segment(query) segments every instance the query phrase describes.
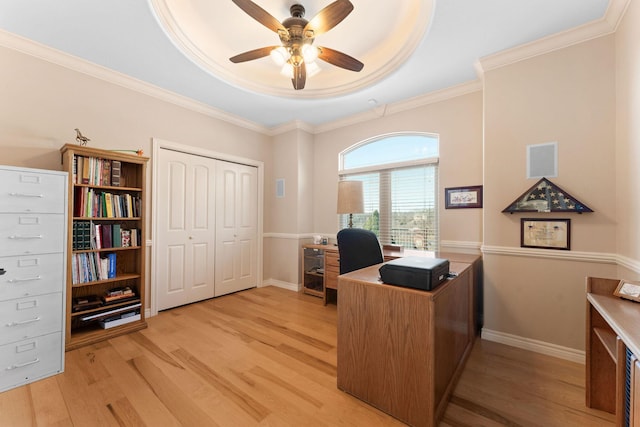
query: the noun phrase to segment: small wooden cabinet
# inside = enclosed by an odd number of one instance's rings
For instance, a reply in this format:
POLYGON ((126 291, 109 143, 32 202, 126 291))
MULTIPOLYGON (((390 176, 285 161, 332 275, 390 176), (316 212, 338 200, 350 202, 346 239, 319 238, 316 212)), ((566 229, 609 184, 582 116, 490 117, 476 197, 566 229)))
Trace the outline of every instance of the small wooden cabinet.
POLYGON ((337 246, 331 245, 306 244, 301 247, 303 252, 302 259, 302 282, 303 292, 309 294, 323 298, 323 302, 326 303, 329 296, 327 290, 337 290, 338 277, 339 273, 339 265, 338 250, 337 246))
POLYGON ((638 360, 640 353, 640 303, 625 300, 612 295, 620 280, 588 277, 587 282, 587 317, 586 340, 586 406, 615 414, 617 426, 640 427, 640 364, 638 360))
POLYGON ((67 144, 61 148, 63 169, 69 173, 68 199, 69 203, 69 215, 67 241, 67 259, 66 350, 97 342, 146 327, 145 311, 146 235, 145 203, 146 195, 146 167, 148 158, 136 155, 76 145, 67 144))

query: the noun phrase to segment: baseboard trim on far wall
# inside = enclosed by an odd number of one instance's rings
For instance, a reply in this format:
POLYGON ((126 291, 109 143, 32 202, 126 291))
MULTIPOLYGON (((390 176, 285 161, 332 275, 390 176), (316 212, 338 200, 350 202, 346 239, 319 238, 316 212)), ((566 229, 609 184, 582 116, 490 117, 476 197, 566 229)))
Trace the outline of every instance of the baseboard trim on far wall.
POLYGON ((286 282, 274 279, 265 279, 267 280, 263 280, 262 285, 258 287, 272 286, 281 288, 296 292, 297 292, 301 289, 299 285, 294 283, 286 282))
POLYGON ((554 344, 518 336, 497 331, 494 331, 482 328, 481 338, 490 341, 496 342, 531 351, 551 356, 578 363, 585 364, 585 352, 578 350, 561 346, 554 344))

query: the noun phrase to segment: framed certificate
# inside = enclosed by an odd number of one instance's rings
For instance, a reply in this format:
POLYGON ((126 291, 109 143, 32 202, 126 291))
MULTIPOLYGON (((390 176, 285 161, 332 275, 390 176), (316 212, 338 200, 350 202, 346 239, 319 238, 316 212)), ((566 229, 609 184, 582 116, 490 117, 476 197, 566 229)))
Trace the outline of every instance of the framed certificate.
POLYGON ((638 302, 640 302, 640 282, 635 281, 621 280, 614 292, 614 295, 627 299, 638 302))
POLYGON ((570 250, 570 219, 543 219, 523 218, 521 221, 521 247, 568 250, 570 250))
POLYGON ((464 208, 482 208, 483 204, 483 188, 480 184, 479 186, 445 188, 445 209, 464 208))

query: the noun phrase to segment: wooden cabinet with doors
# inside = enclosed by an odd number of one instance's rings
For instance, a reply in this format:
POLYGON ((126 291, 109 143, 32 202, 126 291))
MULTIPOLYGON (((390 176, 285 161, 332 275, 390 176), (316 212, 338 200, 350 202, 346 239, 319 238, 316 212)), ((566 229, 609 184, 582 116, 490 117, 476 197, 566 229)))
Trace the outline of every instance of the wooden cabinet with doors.
POLYGON ((588 277, 587 282, 587 317, 586 340, 586 406, 616 414, 616 426, 640 427, 640 364, 638 360, 640 356, 640 303, 619 298, 613 294, 620 281, 612 279, 588 277))
POLYGON ((145 314, 145 268, 146 226, 145 222, 146 168, 148 158, 131 154, 76 145, 66 144, 61 148, 63 169, 69 173, 69 187, 68 192, 69 214, 67 238, 67 259, 66 350, 73 349, 146 327, 145 314))
POLYGON ((335 299, 337 289, 339 270, 339 265, 338 248, 334 245, 327 245, 305 244, 302 248, 303 252, 302 257, 302 282, 303 292, 312 295, 322 297, 325 304, 328 300, 335 299))

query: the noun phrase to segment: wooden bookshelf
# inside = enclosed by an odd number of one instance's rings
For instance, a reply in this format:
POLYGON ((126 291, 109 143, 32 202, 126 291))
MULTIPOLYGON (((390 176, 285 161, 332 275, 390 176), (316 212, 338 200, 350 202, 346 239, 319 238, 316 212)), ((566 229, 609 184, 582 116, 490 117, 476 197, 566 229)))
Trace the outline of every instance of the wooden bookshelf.
POLYGON ((131 154, 70 144, 66 144, 61 149, 63 170, 69 173, 69 217, 67 243, 66 351, 141 329, 146 327, 145 310, 146 236, 145 210, 147 157, 131 154), (136 297, 119 303, 113 303, 74 312, 74 304, 81 299, 92 296, 103 297, 108 291, 122 287, 130 287, 136 297), (127 313, 127 307, 131 307, 128 314, 139 312, 139 316, 132 316, 130 321, 123 318, 118 326, 102 328, 99 321, 127 313), (115 253, 115 264, 102 261, 115 253), (119 178, 113 174, 119 163, 119 178), (120 313, 110 314, 115 308, 122 309, 120 313), (135 245, 130 241, 135 232, 135 245), (78 228, 80 223, 85 225, 85 229, 78 228))

